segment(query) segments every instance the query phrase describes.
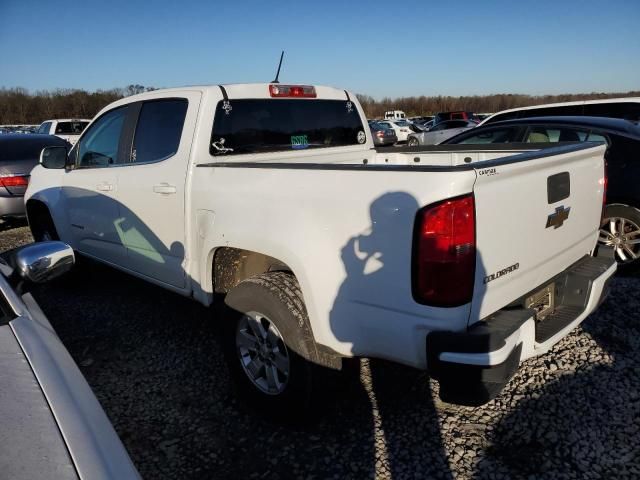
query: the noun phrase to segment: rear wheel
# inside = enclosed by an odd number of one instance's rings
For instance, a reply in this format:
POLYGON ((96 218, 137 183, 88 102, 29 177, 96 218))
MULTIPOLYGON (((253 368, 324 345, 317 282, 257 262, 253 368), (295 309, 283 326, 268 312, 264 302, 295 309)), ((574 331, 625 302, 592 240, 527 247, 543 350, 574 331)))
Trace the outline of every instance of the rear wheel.
POLYGON ((621 204, 606 205, 604 218, 600 229, 599 244, 614 248, 616 260, 618 263, 618 269, 623 272, 627 271, 636 270, 640 265, 640 210, 630 206, 621 204))
POLYGON ((240 283, 228 294, 226 300, 223 340, 225 355, 234 384, 239 395, 251 407, 269 416, 284 419, 299 419, 308 412, 315 387, 318 367, 305 358, 311 358, 315 347, 298 283, 293 275, 283 272, 270 272, 253 277, 240 283))

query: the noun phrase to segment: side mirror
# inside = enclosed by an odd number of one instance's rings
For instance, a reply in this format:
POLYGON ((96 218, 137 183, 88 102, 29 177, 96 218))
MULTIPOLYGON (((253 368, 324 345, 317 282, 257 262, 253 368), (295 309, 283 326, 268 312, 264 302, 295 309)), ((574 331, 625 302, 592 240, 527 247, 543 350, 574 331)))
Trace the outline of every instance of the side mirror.
POLYGON ((64 169, 66 164, 67 156, 68 155, 67 148, 63 146, 48 146, 43 149, 40 154, 39 162, 44 168, 51 169, 64 169))
POLYGON ((33 283, 43 283, 60 276, 68 271, 73 267, 75 260, 73 249, 68 245, 59 241, 49 241, 34 243, 18 249, 12 253, 12 263, 15 269, 14 272, 23 279, 33 283))

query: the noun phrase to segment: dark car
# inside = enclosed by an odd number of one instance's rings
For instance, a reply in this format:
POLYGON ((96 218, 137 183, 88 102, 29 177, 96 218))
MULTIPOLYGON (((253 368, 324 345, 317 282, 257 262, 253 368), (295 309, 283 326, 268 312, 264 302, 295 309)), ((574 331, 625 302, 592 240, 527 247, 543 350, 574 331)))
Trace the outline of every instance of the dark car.
POLYGON ((369 125, 374 143, 375 146, 379 146, 392 145, 398 142, 398 138, 394 130, 384 125, 377 122, 370 122, 369 125))
POLYGON ((606 207, 599 240, 602 245, 614 246, 620 270, 637 270, 640 265, 640 127, 631 121, 612 118, 579 116, 581 117, 548 117, 526 118, 493 123, 460 134, 447 140, 444 144, 468 144, 472 145, 498 143, 513 143, 598 142, 605 142, 608 146, 606 155, 608 181, 606 207))
POLYGON ((476 120, 474 112, 462 111, 450 111, 448 112, 441 112, 437 113, 433 119, 435 124, 437 124, 445 121, 456 120, 476 120))
POLYGON ((71 146, 64 140, 54 136, 33 134, 29 135, 13 134, 0 135, 0 218, 4 219, 21 217, 25 216, 23 197, 27 187, 31 171, 38 163, 41 150, 47 146, 71 146))

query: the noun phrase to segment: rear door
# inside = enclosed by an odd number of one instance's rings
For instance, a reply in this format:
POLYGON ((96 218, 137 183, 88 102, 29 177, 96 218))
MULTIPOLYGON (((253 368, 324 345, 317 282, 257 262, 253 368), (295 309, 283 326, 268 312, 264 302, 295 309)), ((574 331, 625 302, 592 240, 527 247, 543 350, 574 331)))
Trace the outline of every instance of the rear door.
POLYGON ((592 147, 584 145, 559 147, 513 157, 511 163, 494 166, 478 164, 476 168, 477 178, 475 185, 477 258, 474 297, 470 322, 478 321, 540 286, 590 252, 595 246, 603 204, 604 158, 605 146, 592 147))
POLYGON ((117 198, 119 202, 120 214, 114 227, 126 248, 126 268, 166 284, 179 288, 185 287, 185 185, 200 96, 200 92, 183 92, 171 98, 160 98, 137 103, 139 111, 130 152, 118 169, 118 185, 117 198))

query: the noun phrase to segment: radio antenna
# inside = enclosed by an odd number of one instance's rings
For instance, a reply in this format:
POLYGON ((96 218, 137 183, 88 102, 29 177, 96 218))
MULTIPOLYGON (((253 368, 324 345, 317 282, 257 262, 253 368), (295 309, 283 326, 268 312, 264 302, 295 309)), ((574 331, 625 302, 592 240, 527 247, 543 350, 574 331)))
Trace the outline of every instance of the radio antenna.
POLYGON ((281 53, 281 55, 278 67, 276 76, 274 80, 270 83, 279 83, 279 76, 283 59, 284 53, 284 49, 281 53))

